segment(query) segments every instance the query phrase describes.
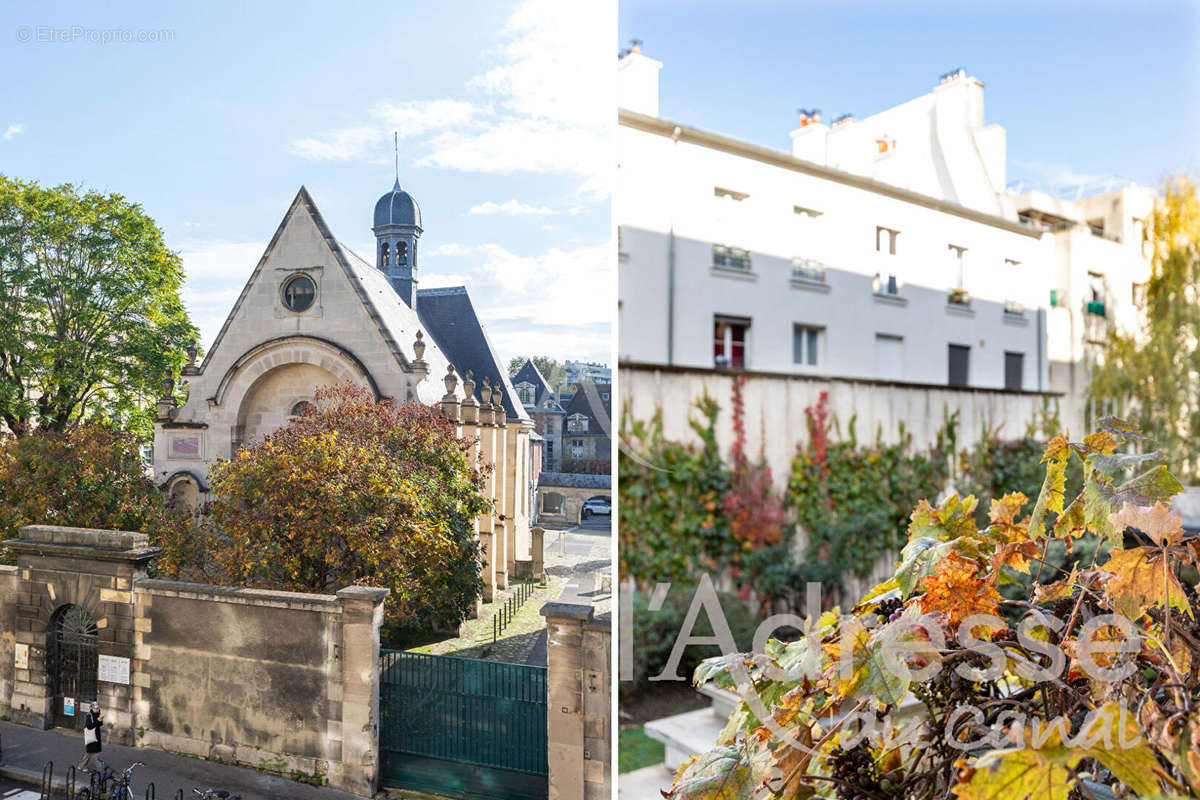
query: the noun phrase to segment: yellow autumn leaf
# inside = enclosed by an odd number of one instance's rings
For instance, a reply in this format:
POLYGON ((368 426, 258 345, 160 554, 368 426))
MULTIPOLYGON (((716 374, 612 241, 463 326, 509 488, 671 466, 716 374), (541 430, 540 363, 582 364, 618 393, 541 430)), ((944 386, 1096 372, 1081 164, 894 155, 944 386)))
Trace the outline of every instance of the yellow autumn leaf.
POLYGON ((1117 611, 1131 619, 1139 619, 1148 607, 1174 607, 1192 617, 1192 612, 1182 586, 1177 579, 1169 559, 1155 547, 1140 547, 1129 549, 1115 549, 1111 551, 1109 560, 1099 568, 1110 576, 1104 583, 1104 591, 1117 611))

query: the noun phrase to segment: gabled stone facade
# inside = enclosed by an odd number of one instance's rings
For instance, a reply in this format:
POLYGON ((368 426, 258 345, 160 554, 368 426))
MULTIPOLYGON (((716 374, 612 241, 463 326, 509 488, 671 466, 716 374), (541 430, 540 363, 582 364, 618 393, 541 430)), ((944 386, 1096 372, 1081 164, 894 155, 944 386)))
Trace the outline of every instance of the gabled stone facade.
MULTIPOLYGON (((155 480, 174 502, 193 506, 207 499, 209 467, 279 428, 311 401, 317 386, 349 382, 367 387, 379 398, 439 405, 447 394, 441 378, 455 375, 454 400, 487 404, 486 427, 470 426, 470 435, 484 434, 477 457, 494 466, 488 486, 495 513, 477 522, 480 531, 497 537, 497 585, 501 586, 517 560, 529 559, 529 517, 533 502, 528 437, 534 426, 514 391, 464 288, 416 290, 416 237, 420 231, 420 213, 408 194, 410 224, 400 232, 412 233, 406 264, 396 267, 397 226, 375 214, 376 264, 368 263, 334 237, 306 189, 301 187, 202 363, 185 366, 181 379, 187 400, 177 408, 171 383, 158 405, 153 464, 155 480), (467 398, 458 377, 470 374, 482 396, 467 398)), ((395 197, 398 186, 379 201, 395 197)))

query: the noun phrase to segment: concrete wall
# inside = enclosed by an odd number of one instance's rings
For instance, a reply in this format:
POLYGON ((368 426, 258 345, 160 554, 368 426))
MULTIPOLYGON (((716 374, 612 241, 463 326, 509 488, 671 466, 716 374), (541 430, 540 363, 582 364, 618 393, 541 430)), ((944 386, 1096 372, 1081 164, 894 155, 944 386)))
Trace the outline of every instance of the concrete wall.
POLYGON ((611 782, 612 762, 611 739, 611 618, 607 612, 597 615, 592 606, 549 602, 540 610, 547 622, 549 800, 608 800, 612 795, 611 782))
MULTIPOLYGON (((872 443, 879 429, 885 442, 897 442, 901 421, 918 449, 932 444, 948 413, 959 412, 959 443, 974 441, 985 427, 1008 439, 1023 436, 1028 423, 1048 402, 1052 410, 1058 399, 1055 395, 931 387, 872 381, 750 373, 743 388, 746 417, 746 451, 752 458, 763 453, 778 487, 785 487, 796 448, 808 439, 806 408, 817 404, 821 392, 828 392, 828 410, 837 417, 844 437, 852 415, 857 414, 856 427, 859 442, 872 443)), ((711 370, 667 369, 648 365, 622 364, 620 382, 623 404, 638 419, 648 419, 661 408, 665 438, 677 441, 698 441, 687 420, 695 415, 694 402, 706 392, 722 407, 717 422, 717 439, 726 455, 732 442, 732 374, 711 370)), ((1074 432, 1083 430, 1077 422, 1063 417, 1062 424, 1074 432)))

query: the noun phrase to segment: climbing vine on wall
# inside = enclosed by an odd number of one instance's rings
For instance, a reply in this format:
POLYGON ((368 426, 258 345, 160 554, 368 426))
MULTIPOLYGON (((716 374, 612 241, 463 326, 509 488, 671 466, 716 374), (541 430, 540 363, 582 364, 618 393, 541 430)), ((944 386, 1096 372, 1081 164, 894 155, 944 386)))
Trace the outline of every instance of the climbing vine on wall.
POLYGON ((797 569, 799 579, 837 583, 844 575, 865 575, 881 556, 902 545, 907 516, 920 499, 935 497, 946 481, 947 428, 943 428, 935 447, 925 453, 912 452, 910 435, 902 429, 899 443, 888 445, 878 442, 870 447, 859 447, 851 419, 847 439, 835 440, 827 404, 827 394, 822 392, 816 405, 805 409, 809 433, 808 442, 799 447, 793 461, 786 500, 809 539, 804 564, 797 569))

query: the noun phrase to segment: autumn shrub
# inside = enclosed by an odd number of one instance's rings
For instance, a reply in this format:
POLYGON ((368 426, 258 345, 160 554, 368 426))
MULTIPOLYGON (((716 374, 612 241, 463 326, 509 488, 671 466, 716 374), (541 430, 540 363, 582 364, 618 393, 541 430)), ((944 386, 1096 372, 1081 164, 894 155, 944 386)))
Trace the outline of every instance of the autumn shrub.
POLYGON ((1200 625, 1195 616, 1200 540, 1187 534, 1167 505, 1183 488, 1164 465, 1162 452, 1122 454, 1117 449, 1142 439, 1135 427, 1110 417, 1080 443, 1056 435, 1038 459, 1044 477, 1034 500, 1018 491, 991 500, 985 526, 976 525, 977 498, 952 495, 936 506, 921 500, 910 516, 907 541, 893 575, 853 603, 812 619, 806 636, 790 644, 769 640, 763 653, 725 654, 698 666, 694 679, 738 692, 742 699, 713 749, 682 765, 667 796, 673 800, 731 800, 735 798, 957 798, 961 800, 1083 799, 1109 797, 1200 798, 1200 625), (1055 544, 1071 552, 1090 539, 1085 558, 1068 571, 1047 564, 1046 553, 1055 544), (1068 492, 1067 471, 1073 461, 1082 471, 1080 490, 1068 492), (1027 587, 1016 596, 999 591, 1016 585, 1027 587))
POLYGON ((15 538, 21 525, 44 524, 146 532, 157 542, 189 527, 187 519, 164 506, 163 497, 153 484, 141 453, 141 440, 134 434, 106 424, 88 423, 69 426, 61 432, 36 430, 19 438, 8 437, 0 441, 0 539, 15 538))
POLYGON ((215 499, 207 508, 204 535, 205 558, 190 569, 209 581, 296 591, 329 592, 353 583, 390 588, 386 635, 398 628, 445 628, 457 625, 471 609, 482 588, 480 552, 474 538, 473 518, 490 510, 481 493, 483 475, 468 463, 466 452, 471 443, 457 439, 453 425, 433 409, 415 402, 399 405, 377 400, 364 388, 348 385, 318 388, 313 407, 281 429, 212 467, 210 480, 215 499))

